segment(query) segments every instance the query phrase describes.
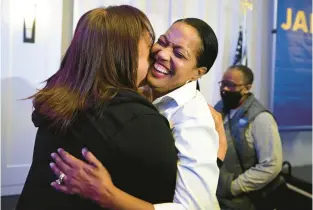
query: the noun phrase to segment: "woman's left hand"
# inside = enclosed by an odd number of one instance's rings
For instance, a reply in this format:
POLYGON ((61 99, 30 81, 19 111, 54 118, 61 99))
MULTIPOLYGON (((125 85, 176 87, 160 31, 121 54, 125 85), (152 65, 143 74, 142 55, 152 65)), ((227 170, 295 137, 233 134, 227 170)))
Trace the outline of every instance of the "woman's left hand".
POLYGON ((64 176, 59 185, 56 180, 50 184, 57 190, 69 194, 77 194, 88 199, 98 202, 101 200, 102 207, 108 207, 111 205, 110 200, 111 191, 115 188, 112 182, 110 175, 106 169, 96 157, 90 152, 86 149, 82 149, 82 154, 88 162, 88 164, 76 158, 67 152, 62 149, 58 149, 58 153, 52 153, 51 155, 55 163, 51 163, 50 166, 54 173, 59 177, 63 172, 64 176))
POLYGON ((224 160, 227 150, 227 141, 224 127, 224 123, 222 117, 223 116, 212 107, 213 106, 208 105, 210 109, 212 115, 215 123, 215 127, 217 132, 219 136, 219 142, 218 157, 221 161, 225 161, 224 160))

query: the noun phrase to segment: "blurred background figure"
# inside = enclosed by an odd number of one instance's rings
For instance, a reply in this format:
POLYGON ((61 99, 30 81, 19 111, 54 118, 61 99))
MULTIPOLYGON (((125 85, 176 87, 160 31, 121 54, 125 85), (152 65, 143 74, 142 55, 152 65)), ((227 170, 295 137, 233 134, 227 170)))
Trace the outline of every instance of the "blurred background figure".
POLYGON ((220 92, 222 100, 214 107, 222 114, 225 128, 228 147, 223 167, 221 168, 217 193, 220 203, 222 209, 254 209, 254 208, 266 210, 276 208, 276 202, 279 197, 278 194, 285 185, 284 179, 278 175, 282 167, 282 146, 277 124, 273 116, 255 97, 250 91, 254 80, 254 76, 251 69, 245 66, 239 65, 228 67, 220 83, 220 92), (265 198, 261 195, 269 185, 270 189, 265 198))

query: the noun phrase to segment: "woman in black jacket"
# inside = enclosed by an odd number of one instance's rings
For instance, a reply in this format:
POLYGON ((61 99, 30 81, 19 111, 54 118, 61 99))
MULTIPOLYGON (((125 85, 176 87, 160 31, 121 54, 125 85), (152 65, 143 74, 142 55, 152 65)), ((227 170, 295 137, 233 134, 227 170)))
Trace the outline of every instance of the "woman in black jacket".
POLYGON ((61 63, 60 68, 53 76, 48 79, 45 87, 32 96, 35 109, 32 116, 33 123, 38 128, 31 167, 16 209, 20 210, 29 209, 33 210, 66 209, 85 210, 102 209, 96 203, 73 195, 68 195, 56 191, 48 184, 57 179, 48 166, 52 160, 50 154, 58 148, 63 148, 82 160, 81 147, 88 147, 107 168, 111 175, 113 183, 120 189, 134 196, 151 203, 157 203, 172 202, 175 188, 177 155, 172 135, 167 121, 150 102, 137 93, 137 89, 144 81, 149 64, 149 50, 154 41, 154 34, 151 24, 145 15, 139 10, 130 6, 113 6, 105 9, 101 8, 94 9, 83 15, 79 21, 72 41, 61 63))

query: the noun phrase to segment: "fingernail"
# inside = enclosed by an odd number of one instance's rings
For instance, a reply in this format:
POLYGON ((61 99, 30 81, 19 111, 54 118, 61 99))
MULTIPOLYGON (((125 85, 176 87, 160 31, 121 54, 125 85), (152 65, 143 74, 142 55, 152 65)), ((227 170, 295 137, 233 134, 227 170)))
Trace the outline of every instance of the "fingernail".
POLYGON ((82 150, 82 153, 84 157, 85 157, 88 151, 88 150, 85 146, 82 150))
POLYGON ((88 151, 89 150, 85 147, 82 149, 82 153, 83 155, 87 153, 88 151))
POLYGON ((64 151, 60 148, 57 149, 58 153, 62 153, 60 152, 64 151))
POLYGON ((50 168, 52 168, 56 165, 53 163, 51 163, 49 164, 50 168))
POLYGON ((51 157, 54 158, 55 158, 56 154, 55 153, 51 153, 51 157))

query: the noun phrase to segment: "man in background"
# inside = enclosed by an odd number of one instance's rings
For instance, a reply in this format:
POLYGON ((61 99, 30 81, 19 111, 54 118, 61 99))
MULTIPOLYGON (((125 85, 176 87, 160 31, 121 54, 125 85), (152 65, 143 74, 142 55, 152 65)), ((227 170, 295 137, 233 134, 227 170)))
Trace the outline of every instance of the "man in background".
POLYGON ((227 141, 228 148, 223 166, 221 169, 217 193, 220 205, 222 209, 242 209, 246 210, 253 209, 263 209, 261 210, 274 209, 268 204, 277 200, 275 195, 284 183, 283 179, 279 176, 282 166, 282 146, 277 124, 273 116, 255 97, 250 91, 253 83, 254 76, 250 68, 240 65, 236 65, 228 68, 220 82, 220 92, 222 100, 216 104, 215 109, 221 113, 223 117, 227 141), (267 195, 265 198, 261 196, 264 191, 269 194, 272 200, 270 201, 267 195))

